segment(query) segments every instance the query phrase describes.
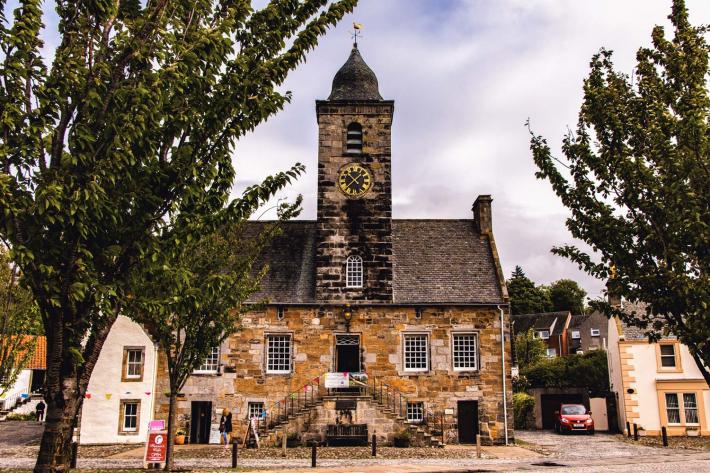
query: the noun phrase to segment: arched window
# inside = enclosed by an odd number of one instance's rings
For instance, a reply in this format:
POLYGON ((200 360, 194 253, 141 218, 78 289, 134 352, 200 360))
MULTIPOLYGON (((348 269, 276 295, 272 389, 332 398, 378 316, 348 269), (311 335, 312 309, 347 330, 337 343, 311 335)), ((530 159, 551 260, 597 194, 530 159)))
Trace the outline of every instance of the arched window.
POLYGON ((363 285, 363 259, 359 256, 349 256, 346 261, 346 287, 351 288, 361 288, 363 285))
POLYGON ((350 154, 362 154, 363 140, 362 126, 358 123, 354 122, 349 124, 347 128, 346 145, 346 152, 350 154))

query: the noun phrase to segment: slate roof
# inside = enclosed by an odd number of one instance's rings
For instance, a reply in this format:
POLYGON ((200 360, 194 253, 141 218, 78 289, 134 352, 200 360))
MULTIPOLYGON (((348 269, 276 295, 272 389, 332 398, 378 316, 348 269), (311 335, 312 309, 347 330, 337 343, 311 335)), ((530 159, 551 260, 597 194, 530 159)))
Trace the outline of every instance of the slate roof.
MULTIPOLYGON (((497 277, 497 270, 488 238, 480 236, 475 229, 473 220, 392 220, 393 303, 404 304, 430 303, 495 304, 504 303, 497 277)), ((274 240, 257 261, 256 268, 261 270, 267 263, 270 269, 262 281, 261 291, 250 298, 252 302, 264 300, 274 303, 315 303, 316 221, 291 221, 284 224, 282 234, 274 240)), ((248 222, 246 234, 256 235, 267 222, 248 222)))
POLYGON ((560 311, 556 312, 537 313, 527 314, 520 314, 512 315, 511 319, 514 325, 514 330, 516 334, 523 333, 532 328, 536 330, 539 329, 549 330, 555 320, 558 320, 549 336, 559 335, 563 332, 566 319, 569 313, 568 311, 560 311))
POLYGON ((348 59, 335 75, 333 80, 331 93, 327 100, 359 100, 370 101, 374 100, 378 101, 382 99, 378 89, 378 81, 376 75, 364 61, 355 43, 348 59))
POLYGON ((473 220, 463 219, 459 220, 392 220, 393 261, 394 271, 393 279, 394 301, 400 303, 437 302, 476 303, 504 303, 489 240, 480 236, 475 229, 473 220))
MULTIPOLYGON (((644 333, 648 330, 638 327, 629 325, 623 321, 621 322, 622 332, 625 340, 647 340, 648 336, 644 333)), ((623 311, 629 314, 633 312, 644 314, 646 313, 647 304, 643 302, 631 303, 633 302, 623 301, 623 311)), ((668 335, 666 336, 662 336, 661 339, 675 339, 675 335, 668 335)), ((660 317, 657 319, 665 324, 664 318, 660 317)))

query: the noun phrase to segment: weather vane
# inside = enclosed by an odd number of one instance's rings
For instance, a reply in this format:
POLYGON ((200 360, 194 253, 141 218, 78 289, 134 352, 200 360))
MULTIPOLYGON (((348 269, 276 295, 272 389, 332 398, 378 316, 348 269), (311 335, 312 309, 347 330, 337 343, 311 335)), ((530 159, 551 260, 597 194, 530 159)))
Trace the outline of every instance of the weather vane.
POLYGON ((361 23, 353 22, 353 30, 351 34, 352 37, 354 42, 354 45, 357 46, 357 40, 362 37, 360 29, 361 31, 364 27, 361 23))

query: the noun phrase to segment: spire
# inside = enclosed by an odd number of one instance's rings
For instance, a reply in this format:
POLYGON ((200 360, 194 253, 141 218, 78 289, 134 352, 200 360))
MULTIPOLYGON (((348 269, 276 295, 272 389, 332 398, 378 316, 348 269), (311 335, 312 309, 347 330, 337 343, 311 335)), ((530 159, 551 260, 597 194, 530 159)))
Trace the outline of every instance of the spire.
POLYGON ((338 71, 333 79, 332 90, 328 100, 336 100, 377 101, 382 100, 378 88, 378 81, 375 74, 364 61, 358 49, 357 41, 355 42, 348 59, 345 63, 338 71))

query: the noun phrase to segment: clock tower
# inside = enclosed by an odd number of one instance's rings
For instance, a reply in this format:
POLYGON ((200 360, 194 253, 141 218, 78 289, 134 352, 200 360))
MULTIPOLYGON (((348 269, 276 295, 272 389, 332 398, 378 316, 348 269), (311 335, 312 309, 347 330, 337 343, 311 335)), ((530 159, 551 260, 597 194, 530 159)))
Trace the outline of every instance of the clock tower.
POLYGON ((348 59, 334 77, 331 93, 327 100, 318 100, 316 105, 319 133, 318 156, 318 186, 317 241, 315 264, 316 278, 316 299, 320 302, 359 302, 392 303, 391 168, 391 130, 394 102, 382 99, 379 93, 377 77, 362 59, 356 43, 348 59))

